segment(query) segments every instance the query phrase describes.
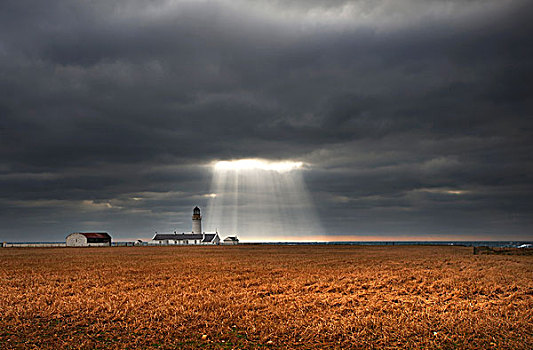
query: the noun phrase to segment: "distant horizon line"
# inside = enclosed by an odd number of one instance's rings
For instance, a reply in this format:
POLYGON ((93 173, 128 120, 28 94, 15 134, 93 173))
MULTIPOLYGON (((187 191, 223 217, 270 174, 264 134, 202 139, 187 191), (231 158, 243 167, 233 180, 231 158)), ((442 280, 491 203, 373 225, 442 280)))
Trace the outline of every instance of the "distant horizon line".
MULTIPOLYGON (((515 242, 520 241, 529 242, 533 242, 533 237, 504 237, 498 238, 490 237, 482 237, 470 235, 430 235, 423 237, 419 237, 411 235, 401 235, 397 236, 385 235, 345 235, 333 234, 329 235, 325 234, 301 236, 280 236, 262 237, 252 236, 248 237, 237 234, 223 234, 216 232, 220 235, 221 239, 228 236, 237 236, 241 243, 319 243, 359 242, 363 243, 380 242, 456 242, 515 242)), ((57 243, 64 242, 64 240, 41 240, 43 241, 31 240, 22 241, 16 240, 0 239, 0 243, 57 243)), ((112 238, 112 242, 135 242, 139 240, 147 242, 152 240, 152 236, 148 237, 133 237, 120 237, 112 238)))
MULTIPOLYGON (((472 239, 454 240, 432 239, 419 239, 415 240, 336 240, 322 241, 318 240, 314 241, 308 240, 240 240, 240 243, 247 244, 277 244, 306 243, 313 244, 346 243, 418 243, 422 242, 435 243, 460 243, 483 242, 521 242, 532 243, 533 239, 472 239)), ((48 244, 63 243, 66 241, 14 241, 0 240, 0 243, 15 243, 34 244, 38 243, 43 244, 48 244)), ((133 240, 118 239, 111 242, 122 243, 126 243, 135 242, 139 240, 146 242, 150 240, 137 239, 133 240)))

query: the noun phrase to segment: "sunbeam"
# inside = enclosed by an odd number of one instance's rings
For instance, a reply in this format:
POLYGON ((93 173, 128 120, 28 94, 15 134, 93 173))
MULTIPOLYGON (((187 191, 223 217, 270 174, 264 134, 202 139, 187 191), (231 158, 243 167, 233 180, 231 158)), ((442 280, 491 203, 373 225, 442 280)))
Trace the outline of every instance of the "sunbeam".
POLYGON ((213 174, 211 193, 206 218, 206 228, 210 231, 217 230, 223 234, 236 234, 245 240, 257 240, 307 236, 311 234, 322 234, 323 230, 316 214, 313 202, 304 182, 302 171, 304 163, 286 160, 275 162, 262 159, 240 159, 231 161, 220 161, 212 164, 213 174))

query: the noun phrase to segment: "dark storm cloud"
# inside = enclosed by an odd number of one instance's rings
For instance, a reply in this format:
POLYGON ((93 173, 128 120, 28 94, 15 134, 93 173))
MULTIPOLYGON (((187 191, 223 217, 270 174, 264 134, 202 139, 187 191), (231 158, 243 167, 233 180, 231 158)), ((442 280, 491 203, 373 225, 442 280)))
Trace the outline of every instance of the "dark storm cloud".
POLYGON ((145 237, 155 230, 188 230, 189 207, 207 202, 210 180, 207 164, 214 160, 251 157, 302 159, 311 164, 304 175, 323 218, 335 218, 327 233, 348 234, 451 234, 498 238, 531 237, 532 108, 533 50, 530 44, 532 7, 528 2, 470 1, 253 1, 186 2, 102 1, 76 3, 61 1, 3 1, 0 7, 0 201, 2 221, 0 240, 62 239, 68 230, 113 229, 118 237, 145 237))

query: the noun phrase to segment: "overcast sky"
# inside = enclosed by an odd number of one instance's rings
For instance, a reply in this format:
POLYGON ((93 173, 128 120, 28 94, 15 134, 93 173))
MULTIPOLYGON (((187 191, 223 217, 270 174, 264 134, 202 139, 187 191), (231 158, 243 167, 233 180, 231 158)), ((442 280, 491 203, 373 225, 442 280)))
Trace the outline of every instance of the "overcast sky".
POLYGON ((154 231, 190 230, 191 209, 196 205, 206 207, 212 175, 208 164, 216 160, 247 158, 305 161, 304 178, 326 231, 331 237, 447 239, 533 239, 533 44, 533 7, 530 1, 479 0, 289 0, 137 1, 133 0, 45 1, 4 0, 0 2, 0 241, 59 241, 72 231, 106 230, 116 239, 150 238, 154 231))

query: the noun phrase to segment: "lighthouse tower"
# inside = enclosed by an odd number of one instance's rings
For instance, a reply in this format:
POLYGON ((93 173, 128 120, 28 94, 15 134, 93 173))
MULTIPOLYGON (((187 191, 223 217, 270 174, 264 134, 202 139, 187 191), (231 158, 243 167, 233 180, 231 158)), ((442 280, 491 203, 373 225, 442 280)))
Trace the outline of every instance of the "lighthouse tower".
POLYGON ((201 219, 200 210, 197 206, 193 209, 192 224, 192 233, 195 234, 200 234, 202 233, 201 226, 201 219))

